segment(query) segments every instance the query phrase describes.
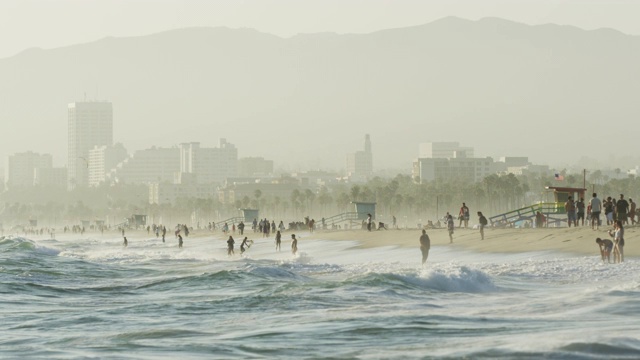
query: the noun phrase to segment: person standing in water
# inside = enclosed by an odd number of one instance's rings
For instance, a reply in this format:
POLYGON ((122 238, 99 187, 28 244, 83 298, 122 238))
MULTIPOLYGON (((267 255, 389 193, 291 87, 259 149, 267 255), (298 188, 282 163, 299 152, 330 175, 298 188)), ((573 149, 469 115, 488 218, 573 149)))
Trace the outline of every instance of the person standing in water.
POLYGON ((165 242, 166 230, 166 228, 163 224, 162 229, 162 239, 163 243, 165 242))
POLYGON ((296 238, 295 234, 292 234, 291 237, 292 237, 292 241, 291 246, 293 256, 294 255, 296 255, 298 249, 297 244, 298 240, 296 238))
POLYGON ((241 255, 246 251, 245 246, 249 247, 248 242, 248 238, 246 237, 245 236, 241 244, 240 249, 241 251, 241 255))
POLYGON ((420 249, 422 253, 422 264, 423 266, 426 262, 429 254, 430 246, 430 239, 426 233, 426 230, 422 229, 422 234, 420 237, 420 249))
POLYGON ((229 239, 227 240, 228 248, 228 255, 230 256, 234 254, 234 244, 235 242, 232 236, 229 236, 229 239))
POLYGON ((183 239, 181 235, 179 233, 178 235, 178 242, 179 248, 182 248, 183 246, 183 239))
POLYGON ((127 247, 128 245, 128 241, 126 237, 124 237, 123 246, 123 247, 127 247))
POLYGON ((479 223, 480 223, 479 227, 481 236, 481 240, 484 240, 484 227, 488 224, 488 220, 486 218, 482 213, 483 212, 478 211, 477 214, 479 217, 479 223))
POLYGON ((281 249, 281 232, 278 230, 276 233, 275 241, 276 245, 276 251, 278 251, 278 253, 281 249))
POLYGON ((451 216, 448 212, 447 215, 447 227, 449 235, 450 241, 450 243, 453 243, 453 236, 452 236, 454 232, 454 221, 452 215, 451 216))

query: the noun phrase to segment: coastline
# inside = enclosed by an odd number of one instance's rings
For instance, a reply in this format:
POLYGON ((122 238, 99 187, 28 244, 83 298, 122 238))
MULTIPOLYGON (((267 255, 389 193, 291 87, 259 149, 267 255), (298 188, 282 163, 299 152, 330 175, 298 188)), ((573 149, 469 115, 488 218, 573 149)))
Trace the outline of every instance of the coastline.
MULTIPOLYGON (((598 232, 586 227, 532 229, 528 228, 513 228, 499 229, 485 228, 485 239, 481 240, 479 229, 455 229, 453 236, 453 244, 449 243, 448 233, 446 229, 433 229, 427 230, 432 246, 450 246, 455 248, 479 252, 502 253, 516 253, 542 251, 557 251, 568 254, 579 255, 599 255, 598 245, 594 242, 596 238, 610 238, 607 233, 608 227, 601 227, 598 232)), ((317 231, 303 237, 301 241, 305 239, 315 239, 341 241, 347 240, 356 241, 360 244, 354 248, 369 248, 385 246, 413 247, 418 248, 421 231, 417 229, 401 229, 397 230, 365 231, 359 230, 317 231)), ((640 256, 640 245, 637 240, 640 228, 636 226, 625 227, 625 244, 624 251, 625 257, 632 256, 640 256)))
MULTIPOLYGON (((483 253, 517 253, 547 251, 556 251, 572 255, 599 255, 598 245, 594 242, 596 238, 611 239, 607 232, 611 228, 606 226, 596 231, 586 227, 531 229, 533 228, 485 228, 485 239, 481 240, 479 229, 456 228, 453 237, 453 243, 449 243, 448 231, 444 228, 427 230, 432 246, 448 246, 454 249, 473 251, 483 253)), ((419 248, 420 229, 400 229, 367 231, 358 229, 352 230, 317 230, 310 234, 308 230, 294 231, 287 230, 283 234, 283 242, 288 243, 291 233, 296 233, 301 245, 306 240, 350 241, 358 242, 354 249, 363 249, 388 246, 394 246, 404 248, 419 248)), ((624 251, 625 257, 640 256, 640 226, 625 226, 625 244, 624 251)), ((184 239, 188 246, 189 239, 212 238, 226 241, 226 235, 219 231, 213 232, 197 230, 184 239)), ((129 230, 125 235, 134 241, 156 237, 142 230, 129 230)), ((119 237, 120 233, 106 232, 104 234, 86 233, 83 237, 119 237)), ((79 238, 80 234, 62 233, 57 236, 62 239, 79 238)), ((250 238, 257 241, 264 238, 250 231, 244 234, 250 238)), ((167 243, 178 243, 173 234, 167 234, 167 243)), ((240 234, 232 234, 238 242, 240 234)), ((275 234, 271 234, 268 239, 273 239, 275 234)))

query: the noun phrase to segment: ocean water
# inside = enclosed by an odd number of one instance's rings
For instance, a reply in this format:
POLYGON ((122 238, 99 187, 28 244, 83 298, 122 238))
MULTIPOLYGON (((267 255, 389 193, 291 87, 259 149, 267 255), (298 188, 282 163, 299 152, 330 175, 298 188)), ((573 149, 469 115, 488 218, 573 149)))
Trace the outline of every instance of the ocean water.
POLYGON ((186 238, 183 250, 172 237, 165 244, 154 238, 130 237, 129 247, 123 249, 120 238, 88 234, 81 238, 67 235, 58 239, 11 237, 0 240, 0 358, 84 359, 271 358, 411 358, 640 359, 640 263, 632 258, 619 265, 602 264, 594 243, 594 256, 572 256, 558 253, 488 254, 455 251, 448 247, 432 247, 428 266, 422 268, 419 248, 409 249, 393 247, 357 249, 354 242, 307 240, 301 233, 298 256, 291 256, 288 241, 283 241, 283 252, 276 253, 272 239, 255 238, 255 244, 242 256, 227 257, 223 236, 196 239, 186 238))

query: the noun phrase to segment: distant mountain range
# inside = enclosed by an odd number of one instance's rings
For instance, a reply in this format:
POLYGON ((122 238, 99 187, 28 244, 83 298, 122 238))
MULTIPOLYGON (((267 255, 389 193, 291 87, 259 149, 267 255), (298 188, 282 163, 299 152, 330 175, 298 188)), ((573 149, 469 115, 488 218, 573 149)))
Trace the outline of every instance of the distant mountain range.
POLYGON ((459 141, 465 146, 475 146, 476 154, 526 156, 537 162, 571 161, 583 155, 628 154, 634 152, 640 120, 640 38, 607 29, 585 31, 574 27, 553 25, 530 26, 495 18, 471 21, 450 17, 419 26, 385 30, 367 34, 305 34, 286 39, 248 29, 208 28, 188 28, 139 37, 113 38, 51 50, 29 49, 13 57, 0 59, 0 114, 1 130, 0 155, 29 150, 53 153, 58 163, 66 163, 67 103, 88 98, 108 99, 114 103, 115 139, 131 150, 198 140, 205 146, 214 146, 222 136, 239 148, 240 156, 263 156, 294 168, 344 167, 346 153, 362 149, 365 133, 371 134, 375 167, 409 168, 421 141, 459 141))

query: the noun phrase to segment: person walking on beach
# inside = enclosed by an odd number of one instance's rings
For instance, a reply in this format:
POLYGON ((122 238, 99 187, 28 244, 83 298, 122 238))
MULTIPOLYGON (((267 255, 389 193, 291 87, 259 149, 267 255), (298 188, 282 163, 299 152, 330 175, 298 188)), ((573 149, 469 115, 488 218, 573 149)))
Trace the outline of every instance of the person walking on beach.
POLYGON ((228 248, 228 256, 230 256, 234 254, 234 244, 235 242, 232 236, 229 236, 229 239, 227 240, 228 248))
POLYGON ((606 256, 608 263, 611 263, 610 256, 612 250, 614 245, 612 241, 607 239, 596 238, 596 242, 598 245, 600 250, 601 256, 601 258, 604 264, 605 258, 606 256))
POLYGON ((295 256, 298 250, 297 244, 298 240, 296 238, 295 234, 292 234, 291 237, 292 237, 292 241, 291 246, 293 256, 294 254, 295 256))
POLYGON ((624 224, 627 223, 627 215, 629 208, 629 203, 624 199, 624 195, 620 193, 620 199, 617 201, 615 206, 616 210, 616 220, 621 221, 623 225, 624 224))
POLYGON ((178 235, 178 242, 179 248, 182 248, 183 246, 183 239, 181 235, 179 233, 178 235))
POLYGON ((450 240, 450 243, 453 243, 453 236, 452 236, 454 232, 454 221, 452 215, 450 215, 447 211, 447 227, 450 240))
POLYGON ((367 216, 366 224, 367 226, 367 230, 370 231, 372 230, 372 215, 369 213, 367 216))
POLYGON ((631 224, 634 225, 636 221, 635 222, 636 210, 636 204, 630 197, 629 202, 629 211, 628 216, 631 220, 631 224))
POLYGON ((601 200, 597 197, 597 193, 594 192, 592 195, 592 199, 589 201, 589 205, 591 210, 591 227, 593 230, 597 230, 600 224, 600 215, 602 208, 602 204, 601 200))
POLYGON ((429 254, 430 246, 430 239, 426 233, 426 230, 422 229, 422 234, 420 237, 420 249, 422 253, 422 264, 423 266, 426 262, 429 254))
POLYGON ((243 235, 244 230, 245 226, 244 222, 242 220, 238 225, 238 229, 240 233, 240 235, 243 235))
POLYGON ((603 206, 604 208, 606 218, 607 222, 607 225, 612 225, 613 223, 613 212, 614 210, 612 198, 609 195, 606 200, 603 206))
POLYGON ((459 212, 459 227, 463 227, 462 226, 463 221, 464 223, 465 230, 468 226, 468 222, 470 217, 469 209, 464 202, 463 202, 459 212))
POLYGON ((544 226, 545 221, 545 217, 540 211, 536 211, 535 222, 536 220, 536 228, 543 228, 544 226))
POLYGON ((488 224, 488 220, 487 219, 482 213, 483 212, 478 211, 477 214, 479 217, 479 221, 480 225, 479 226, 481 236, 481 240, 484 240, 484 227, 488 224))
POLYGON ((276 245, 276 251, 278 251, 278 253, 281 249, 281 232, 278 230, 276 233, 275 241, 276 245))

